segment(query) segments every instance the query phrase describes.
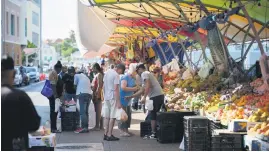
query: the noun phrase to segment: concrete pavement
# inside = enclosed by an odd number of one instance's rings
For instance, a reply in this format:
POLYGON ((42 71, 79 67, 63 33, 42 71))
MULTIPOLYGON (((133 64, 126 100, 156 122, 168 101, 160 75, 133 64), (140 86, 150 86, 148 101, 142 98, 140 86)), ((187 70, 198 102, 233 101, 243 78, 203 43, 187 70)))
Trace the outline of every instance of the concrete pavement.
MULTIPOLYGON (((161 144, 154 140, 143 140, 140 136, 140 122, 145 119, 144 113, 140 112, 133 112, 132 117, 132 122, 130 130, 135 136, 129 137, 124 137, 120 138, 120 141, 113 142, 103 141, 103 131, 93 131, 88 133, 82 134, 76 134, 72 132, 63 132, 57 135, 57 148, 54 150, 61 151, 74 151, 74 150, 78 151, 85 150, 89 151, 93 150, 97 151, 101 150, 110 151, 177 151, 180 143, 170 144, 161 144)), ((32 100, 40 116, 42 117, 41 124, 42 126, 49 118, 49 103, 48 99, 40 94, 44 84, 44 81, 24 87, 20 89, 25 90, 32 100)), ((93 126, 94 118, 94 110, 90 108, 90 126, 93 126)), ((113 134, 119 138, 119 131, 116 125, 115 130, 113 134)))

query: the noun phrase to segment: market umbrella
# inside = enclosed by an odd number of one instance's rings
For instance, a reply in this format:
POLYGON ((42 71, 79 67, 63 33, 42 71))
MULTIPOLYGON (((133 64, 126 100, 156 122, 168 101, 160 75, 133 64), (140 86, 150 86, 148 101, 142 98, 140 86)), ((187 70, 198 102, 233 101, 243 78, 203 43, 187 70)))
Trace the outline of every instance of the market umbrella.
POLYGON ((77 38, 79 49, 80 50, 82 55, 83 55, 88 51, 99 51, 101 47, 102 47, 112 34, 116 26, 117 25, 112 22, 99 14, 96 12, 95 8, 86 6, 80 1, 78 1, 77 6, 78 17, 77 38))

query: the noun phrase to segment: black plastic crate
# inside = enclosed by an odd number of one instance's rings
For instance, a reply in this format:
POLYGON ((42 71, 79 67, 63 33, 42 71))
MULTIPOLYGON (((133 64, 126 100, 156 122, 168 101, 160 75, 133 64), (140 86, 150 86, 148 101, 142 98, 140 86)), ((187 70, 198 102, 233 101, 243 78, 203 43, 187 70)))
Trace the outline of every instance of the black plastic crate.
POLYGON ((184 124, 185 128, 198 128, 207 127, 209 126, 208 122, 208 118, 207 117, 195 116, 185 116, 184 119, 184 124))
POLYGON ((193 134, 184 133, 184 139, 192 141, 193 140, 198 141, 202 141, 206 139, 207 139, 208 143, 210 138, 207 134, 204 133, 196 134, 193 133, 193 134))
POLYGON ((212 136, 211 138, 211 142, 214 143, 242 143, 242 136, 240 135, 236 135, 222 134, 223 135, 216 136, 212 136))
POLYGON ((174 124, 161 124, 163 125, 159 125, 157 128, 157 141, 160 143, 172 143, 176 142, 176 134, 175 136, 176 125, 174 124))
POLYGON ((225 148, 226 149, 228 148, 233 149, 238 149, 242 148, 242 147, 241 143, 215 143, 210 146, 213 148, 219 148, 224 149, 225 148))
POLYGON ((54 147, 38 146, 34 146, 30 148, 28 148, 28 151, 54 151, 54 147))
POLYGON ((243 149, 239 148, 211 148, 211 151, 243 151, 243 149))
POLYGON ((209 148, 208 144, 203 143, 197 144, 192 143, 194 144, 190 144, 184 143, 184 150, 187 151, 205 151, 210 150, 210 146, 209 148))
POLYGON ((174 134, 175 134, 175 142, 181 142, 183 138, 184 130, 183 117, 186 116, 191 116, 195 115, 194 112, 158 112, 157 115, 157 123, 158 125, 169 124, 176 124, 176 130, 174 134))
POLYGON ((144 137, 146 135, 150 135, 151 133, 151 123, 149 122, 141 122, 140 125, 140 137, 144 137))
POLYGON ((77 127, 78 125, 79 127, 79 116, 77 112, 61 112, 61 125, 62 131, 74 131, 77 127))

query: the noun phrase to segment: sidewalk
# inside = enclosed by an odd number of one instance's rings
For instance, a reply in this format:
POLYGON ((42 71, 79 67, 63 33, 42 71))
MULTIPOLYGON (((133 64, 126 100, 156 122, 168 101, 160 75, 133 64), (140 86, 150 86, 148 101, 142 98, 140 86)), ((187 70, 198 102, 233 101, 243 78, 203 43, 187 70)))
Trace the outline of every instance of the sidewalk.
MULTIPOLYGON (((122 137, 121 136, 120 141, 115 141, 111 142, 107 141, 103 141, 103 131, 94 131, 84 134, 76 134, 72 132, 62 132, 61 134, 57 134, 57 146, 56 150, 62 150, 61 146, 66 146, 69 151, 78 150, 82 150, 83 147, 88 148, 87 150, 94 150, 99 151, 97 150, 114 151, 176 151, 180 150, 178 148, 180 143, 166 144, 161 144, 159 143, 155 140, 143 140, 140 136, 140 122, 144 120, 145 118, 145 114, 140 112, 133 112, 132 117, 132 124, 130 130, 134 135, 135 136, 129 137, 122 137), (76 145, 78 149, 74 149, 70 148, 72 145, 76 145), (79 144, 79 143, 83 143, 84 144, 79 144), (70 149, 68 149, 69 146, 70 149)), ((117 137, 119 137, 119 131, 117 126, 115 126, 115 129, 113 134, 117 137)))

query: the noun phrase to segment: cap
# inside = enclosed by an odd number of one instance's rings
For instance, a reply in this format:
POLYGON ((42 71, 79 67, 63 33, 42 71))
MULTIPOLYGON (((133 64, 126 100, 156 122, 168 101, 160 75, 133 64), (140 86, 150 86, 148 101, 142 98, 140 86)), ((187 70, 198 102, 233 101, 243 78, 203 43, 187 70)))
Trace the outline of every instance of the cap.
POLYGON ((11 57, 4 55, 1 60, 1 71, 12 70, 14 69, 14 61, 11 57))

